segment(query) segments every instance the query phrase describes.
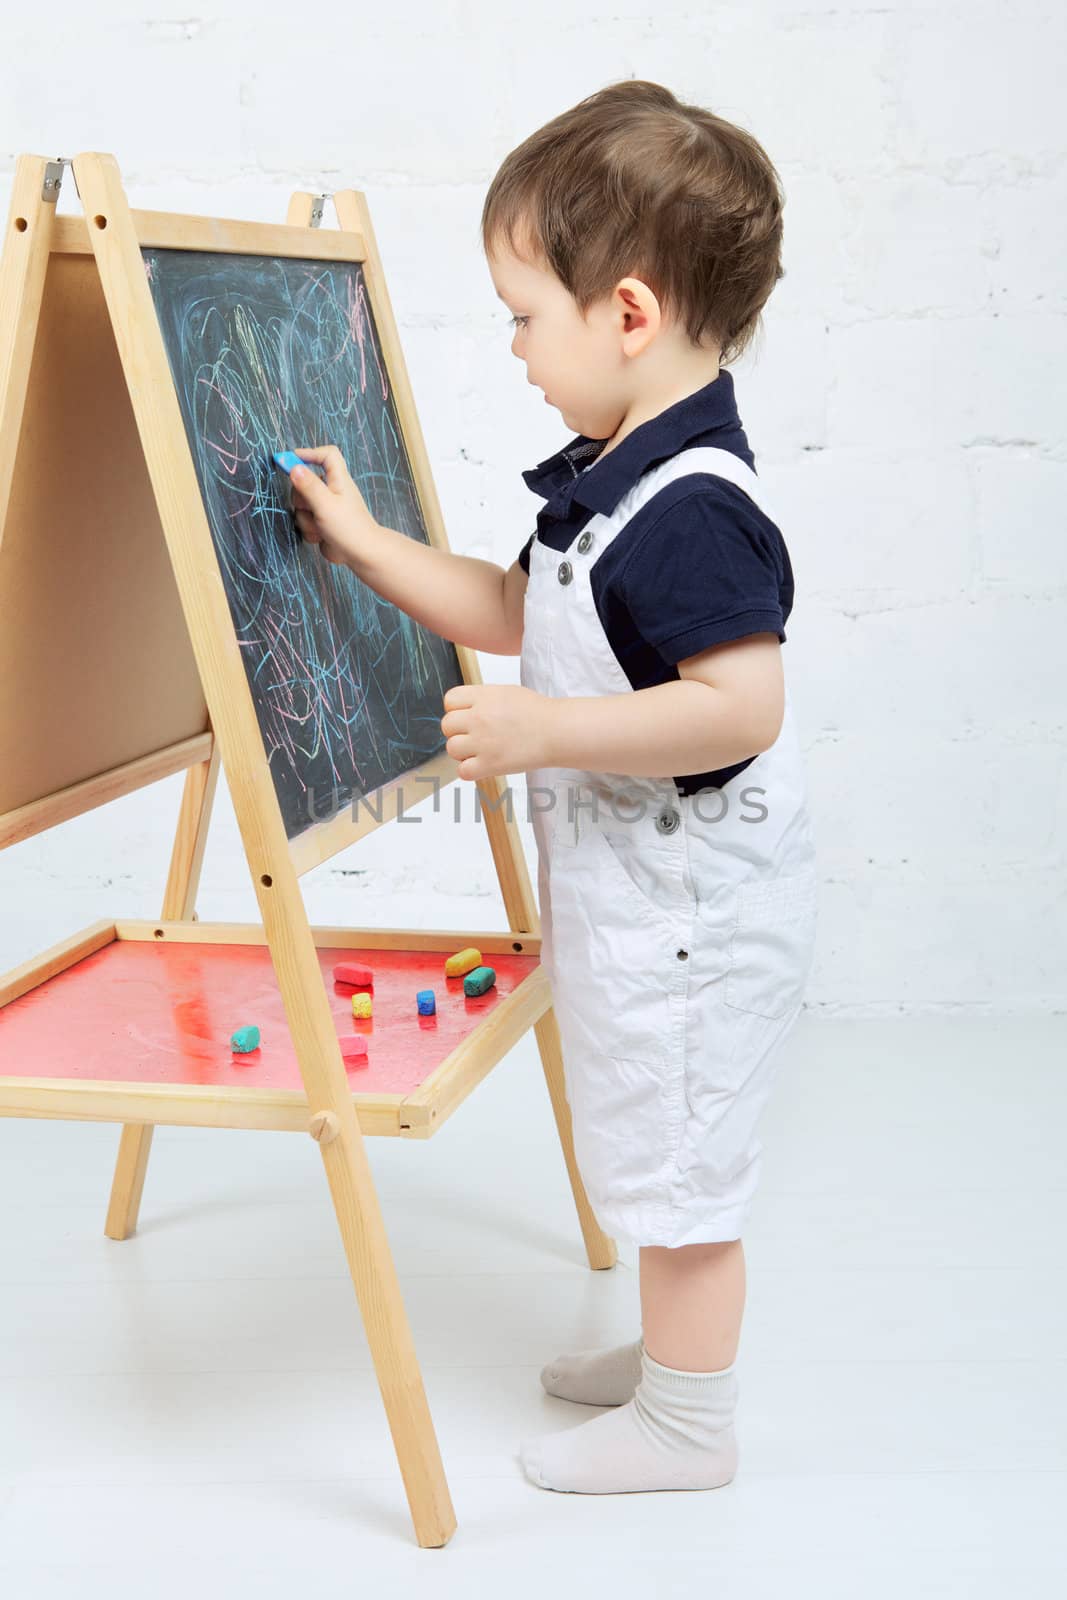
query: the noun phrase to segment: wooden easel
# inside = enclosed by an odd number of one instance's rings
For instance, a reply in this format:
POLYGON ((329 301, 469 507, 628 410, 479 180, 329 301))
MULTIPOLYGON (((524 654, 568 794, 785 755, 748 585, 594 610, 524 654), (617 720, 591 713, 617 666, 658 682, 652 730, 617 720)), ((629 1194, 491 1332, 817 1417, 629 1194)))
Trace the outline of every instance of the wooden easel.
MULTIPOLYGON (((210 531, 140 251, 146 245, 361 262, 432 544, 448 547, 365 197, 353 189, 333 195, 340 230, 319 230, 323 197, 293 193, 285 226, 130 210, 113 157, 85 152, 71 162, 84 217, 55 215, 64 162, 28 155, 19 158, 0 271, 0 541, 0 616, 17 667, 24 649, 28 668, 0 688, 0 849, 180 770, 187 773, 159 921, 100 920, 0 978, 0 1115, 120 1122, 123 1126, 104 1232, 122 1241, 136 1226, 154 1124, 303 1130, 318 1142, 420 1547, 442 1547, 457 1523, 363 1140, 366 1134, 429 1139, 521 1036, 533 1025, 591 1268, 614 1266, 617 1252, 592 1213, 575 1161, 558 1031, 540 955, 540 924, 517 828, 502 806, 503 779, 478 783, 510 933, 309 927, 298 877, 379 825, 340 814, 287 839, 218 569, 210 531), (54 1038, 24 1032, 91 962, 93 992, 107 997, 110 974, 137 943, 141 964, 170 960, 179 946, 267 947, 303 1088, 257 1087, 254 1067, 238 1086, 80 1075, 54 1038), (511 987, 493 997, 458 1045, 409 1093, 354 1092, 341 1056, 320 953, 339 947, 433 956, 441 983, 445 953, 473 944, 511 970, 511 987), (262 924, 199 924, 195 903, 220 759, 224 765, 262 919, 262 924), (62 667, 40 656, 40 628, 19 633, 35 561, 56 563, 49 619, 59 639, 92 628, 89 655, 100 678, 101 713, 53 737, 64 718, 62 667), (114 630, 104 578, 93 595, 70 569, 79 555, 91 560, 84 573, 107 573, 111 540, 135 540, 142 603, 114 630), (54 528, 33 527, 35 485, 50 463, 53 474, 67 474, 71 524, 58 558, 48 554, 54 528), (141 694, 122 693, 137 673, 145 677, 141 694), (30 1044, 9 1060, 14 1037, 30 1044), (39 744, 25 729, 45 728, 39 744)), ((457 647, 466 682, 482 681, 474 652, 457 647)), ((456 765, 443 753, 423 769, 451 782, 456 765)), ((382 821, 397 816, 396 785, 380 791, 382 821)))

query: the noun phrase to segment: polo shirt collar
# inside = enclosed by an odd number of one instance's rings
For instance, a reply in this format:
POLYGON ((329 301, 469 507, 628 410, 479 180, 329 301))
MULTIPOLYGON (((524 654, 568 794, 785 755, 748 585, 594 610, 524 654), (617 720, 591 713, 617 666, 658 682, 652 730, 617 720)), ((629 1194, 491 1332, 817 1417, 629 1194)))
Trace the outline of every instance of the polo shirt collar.
POLYGON ((521 475, 531 491, 552 502, 551 511, 567 517, 573 499, 593 511, 610 516, 621 498, 650 467, 676 454, 693 439, 715 429, 740 427, 731 372, 721 368, 715 379, 635 428, 601 461, 597 460, 605 441, 578 434, 559 451, 521 475), (592 461, 588 471, 581 472, 592 461))

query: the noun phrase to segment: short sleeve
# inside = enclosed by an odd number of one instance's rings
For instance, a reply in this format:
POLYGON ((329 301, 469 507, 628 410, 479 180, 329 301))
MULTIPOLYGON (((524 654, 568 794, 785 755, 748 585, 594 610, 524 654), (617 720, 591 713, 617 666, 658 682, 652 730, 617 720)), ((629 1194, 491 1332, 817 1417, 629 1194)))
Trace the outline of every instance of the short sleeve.
POLYGON ((639 539, 617 578, 619 595, 637 633, 671 665, 710 647, 758 632, 772 631, 785 643, 785 621, 792 603, 792 573, 780 531, 741 490, 732 485, 713 484, 675 500, 639 539))
POLYGON ((517 559, 524 572, 529 576, 530 562, 530 550, 535 534, 531 534, 525 544, 522 548, 517 559))

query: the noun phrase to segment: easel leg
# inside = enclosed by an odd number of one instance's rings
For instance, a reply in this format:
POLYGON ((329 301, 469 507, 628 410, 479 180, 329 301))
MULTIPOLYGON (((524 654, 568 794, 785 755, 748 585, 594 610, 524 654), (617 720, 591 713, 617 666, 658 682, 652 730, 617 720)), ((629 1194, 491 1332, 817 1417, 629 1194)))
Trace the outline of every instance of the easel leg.
POLYGON ((153 1125, 123 1125, 104 1231, 106 1236, 118 1240, 124 1239, 135 1230, 153 1132, 153 1125))
POLYGON ((420 1548, 438 1548, 446 1544, 456 1526, 456 1519, 411 1332, 361 1136, 350 1144, 334 1112, 319 1112, 311 1118, 310 1131, 320 1147, 337 1219, 420 1548))
MULTIPOLYGON (((217 743, 208 761, 198 763, 187 771, 161 916, 165 920, 189 920, 195 918, 195 902, 220 763, 217 743)), ((105 1224, 105 1236, 121 1241, 135 1231, 153 1133, 152 1125, 129 1124, 123 1127, 105 1224)))
POLYGON ((565 1162, 570 1180, 590 1267, 595 1270, 613 1267, 617 1261, 617 1249, 614 1239, 603 1232, 590 1205, 575 1157, 570 1109, 566 1100, 561 1041, 554 1012, 550 1007, 534 1026, 544 1072, 565 1162))

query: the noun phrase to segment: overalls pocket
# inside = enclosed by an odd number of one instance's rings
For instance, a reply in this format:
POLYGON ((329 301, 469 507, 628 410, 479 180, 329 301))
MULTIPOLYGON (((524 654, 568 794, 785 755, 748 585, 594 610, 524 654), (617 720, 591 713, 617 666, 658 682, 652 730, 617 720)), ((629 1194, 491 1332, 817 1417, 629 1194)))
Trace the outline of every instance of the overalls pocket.
POLYGON ((613 825, 601 823, 596 830, 607 890, 616 894, 630 906, 632 914, 642 925, 669 946, 672 956, 678 943, 688 944, 693 911, 693 899, 689 885, 684 835, 668 840, 650 840, 647 830, 642 837, 625 824, 613 825))
POLYGON ((676 937, 669 913, 673 902, 673 895, 668 883, 673 873, 664 870, 664 863, 638 848, 623 834, 601 828, 593 830, 604 876, 604 890, 625 902, 639 927, 652 931, 660 938, 669 942, 676 937))
POLYGON ((817 872, 813 865, 795 874, 741 883, 737 890, 737 917, 732 936, 724 992, 725 1005, 769 1019, 779 1019, 799 1004, 812 963, 817 921, 817 872))

